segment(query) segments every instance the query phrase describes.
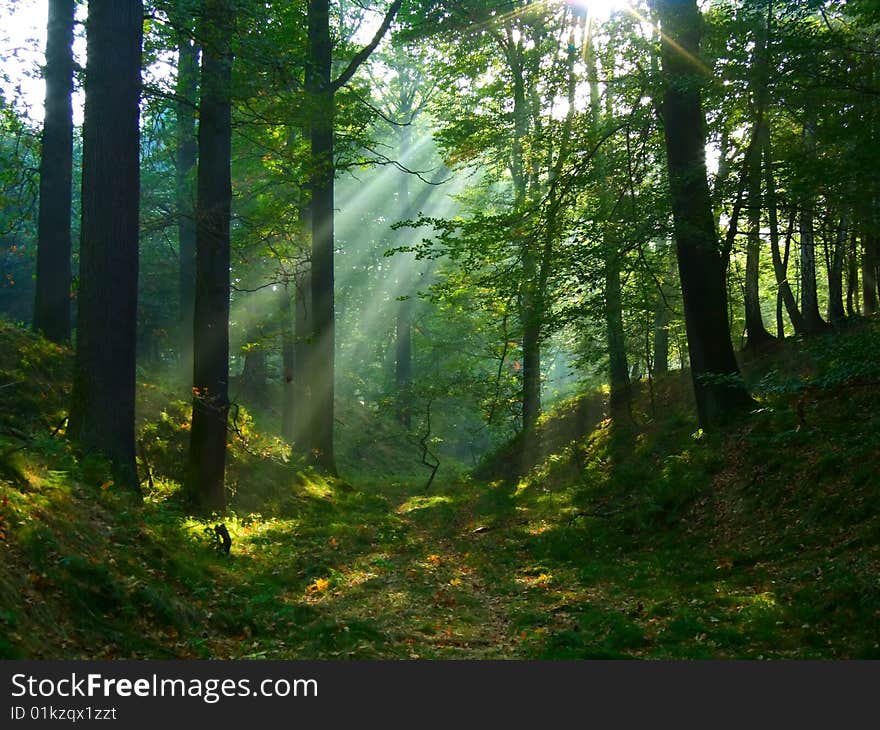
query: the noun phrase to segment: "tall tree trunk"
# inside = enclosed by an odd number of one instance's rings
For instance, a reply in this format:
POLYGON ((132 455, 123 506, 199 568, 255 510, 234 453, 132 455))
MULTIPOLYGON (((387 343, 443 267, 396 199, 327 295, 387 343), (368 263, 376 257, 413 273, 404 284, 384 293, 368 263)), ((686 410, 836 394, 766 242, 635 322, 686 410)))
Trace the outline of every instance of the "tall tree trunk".
POLYGON ((310 341, 312 329, 312 310, 311 277, 310 269, 307 269, 296 283, 294 302, 294 327, 295 335, 293 358, 293 389, 292 440, 297 444, 307 444, 308 440, 307 434, 311 419, 311 413, 314 406, 308 379, 307 367, 312 349, 310 341))
POLYGON ((135 396, 139 205, 139 107, 141 84, 143 9, 141 0, 90 0, 87 33, 86 97, 83 130, 82 208, 78 326, 70 423, 70 435, 85 449, 104 453, 111 461, 116 479, 132 489, 139 490, 135 460, 135 396))
MULTIPOLYGON (((762 206, 761 191, 761 153, 759 145, 755 145, 746 159, 748 183, 749 219, 745 281, 745 320, 747 336, 747 347, 760 348, 775 339, 766 329, 762 318, 759 288, 760 260, 760 247, 761 243, 760 232, 762 206)), ((760 115, 756 124, 763 125, 763 120, 760 115)))
MULTIPOLYGON (((537 451, 536 426, 541 410, 541 354, 542 316, 538 278, 538 265, 533 236, 522 224, 513 233, 518 239, 522 264, 522 281, 519 299, 520 318, 523 330, 522 351, 522 425, 524 437, 523 454, 523 466, 532 463, 537 451)), ((518 216, 523 214, 527 196, 528 174, 526 169, 524 144, 528 130, 528 110, 525 85, 521 39, 514 39, 510 31, 507 46, 507 60, 513 79, 513 139, 510 160, 510 167, 514 191, 514 210, 518 216)))
POLYGON ((330 30, 330 0, 308 0, 307 13, 308 37, 308 51, 305 69, 305 85, 309 103, 310 164, 309 179, 311 230, 311 342, 305 367, 305 388, 310 402, 308 410, 310 427, 305 431, 309 449, 320 466, 332 475, 336 473, 334 449, 335 395, 334 228, 334 185, 335 169, 334 150, 335 90, 347 83, 380 42, 401 6, 403 0, 394 0, 370 43, 357 52, 336 80, 332 79, 332 46, 330 30))
POLYGON ((239 391, 247 403, 249 408, 256 406, 264 409, 269 403, 266 390, 267 378, 267 356, 263 341, 263 333, 261 325, 256 325, 248 335, 248 346, 243 355, 244 360, 242 372, 239 384, 239 391))
POLYGON ((334 119, 335 106, 331 78, 332 47, 330 33, 329 0, 308 0, 308 17, 309 58, 306 67, 306 84, 311 106, 310 132, 311 162, 310 178, 312 239, 311 265, 312 333, 307 372, 311 402, 310 425, 307 434, 310 449, 319 464, 330 473, 336 473, 333 437, 334 433, 335 316, 334 309, 334 119))
POLYGON ((187 489, 192 499, 204 510, 219 510, 226 506, 225 465, 227 433, 229 366, 229 292, 231 185, 230 165, 231 151, 231 113, 230 94, 232 59, 229 43, 234 29, 233 0, 203 0, 203 44, 200 104, 199 108, 197 206, 196 219, 196 284, 194 310, 193 416, 190 445, 187 489))
POLYGON ((860 312, 857 294, 858 280, 857 234, 855 226, 852 226, 848 242, 846 264, 846 315, 851 318, 860 312))
POLYGON ((708 429, 719 424, 752 405, 750 397, 739 384, 723 383, 711 376, 724 375, 736 380, 740 374, 733 350, 727 316, 727 296, 724 264, 711 207, 705 159, 705 123, 701 107, 700 90, 699 49, 703 20, 695 0, 654 0, 663 30, 662 63, 666 84, 663 102, 663 115, 670 186, 680 278, 683 296, 689 355, 700 424, 708 429))
MULTIPOLYGON (((800 201, 799 223, 800 241, 801 309, 807 331, 813 333, 820 332, 828 326, 822 318, 819 310, 816 275, 816 252, 814 222, 814 202, 812 194, 808 194, 800 201)), ((812 117, 805 122, 803 131, 804 149, 806 156, 815 157, 815 121, 812 117)))
POLYGON ((299 375, 296 370, 295 353, 295 327, 294 314, 296 286, 291 293, 290 285, 286 282, 279 288, 280 300, 280 312, 282 355, 282 391, 281 414, 281 431, 282 437, 288 444, 292 444, 296 441, 294 417, 297 406, 295 395, 295 380, 299 375))
MULTIPOLYGON (((409 428, 412 420, 412 292, 407 281, 407 289, 401 292, 406 298, 398 302, 395 327, 395 385, 397 405, 397 417, 401 424, 409 428)), ((398 206, 404 218, 410 217, 409 176, 406 172, 399 177, 398 198, 398 206)), ((412 142, 412 129, 409 123, 400 128, 400 157, 404 160, 410 151, 412 142)), ((412 113, 412 98, 407 93, 406 85, 402 82, 399 110, 401 118, 408 120, 412 113)), ((409 276, 408 269, 402 276, 409 276)), ((399 237, 404 229, 399 229, 399 237)))
MULTIPOLYGON (((786 251, 784 259, 780 251, 780 239, 778 213, 778 206, 769 129, 765 127, 765 131, 761 146, 763 151, 763 165, 768 216, 772 259, 777 286, 778 296, 784 304, 790 320, 796 334, 804 334, 807 330, 806 323, 797 305, 797 301, 787 276, 788 264, 788 251, 789 239, 786 240, 786 251)), ((778 326, 778 337, 783 337, 784 329, 778 326)))
POLYGON ((862 309, 864 316, 870 316, 878 311, 878 264, 880 264, 880 238, 874 228, 874 223, 871 219, 864 228, 862 236, 862 264, 861 268, 862 278, 862 309))
MULTIPOLYGON (((610 220, 603 235, 603 254, 606 338, 609 360, 609 382, 610 392, 609 403, 612 414, 616 416, 627 411, 630 400, 630 379, 626 348, 621 289, 621 253, 619 241, 610 233, 610 220)), ((590 93, 590 117, 593 128, 598 132, 602 121, 595 43, 592 38, 588 37, 585 50, 585 57, 590 93)), ((600 183, 599 206, 605 216, 610 215, 612 207, 608 198, 608 192, 604 184, 606 179, 606 163, 601 151, 596 154, 594 161, 595 173, 600 183)), ((610 106, 610 93, 607 101, 610 106)))
POLYGON ((668 258, 668 270, 657 292, 654 321, 654 354, 652 371, 654 375, 667 373, 669 369, 669 358, 670 340, 669 335, 670 313, 669 302, 672 292, 671 281, 675 276, 677 267, 673 249, 669 245, 668 258))
POLYGON ((630 380, 622 312, 620 256, 617 246, 610 235, 605 235, 605 302, 606 336, 609 358, 610 410, 613 415, 625 413, 630 401, 630 380))
POLYGON ((40 167, 40 197, 38 223, 37 269, 33 327, 54 342, 66 342, 70 337, 72 147, 73 131, 71 98, 73 83, 73 56, 72 51, 75 0, 50 0, 45 69, 44 76, 46 84, 45 110, 40 167))
MULTIPOLYGON (((198 143, 196 135, 196 110, 198 87, 198 48, 186 32, 178 30, 178 67, 176 116, 177 130, 175 168, 179 271, 178 291, 179 295, 178 339, 179 371, 188 382, 193 372, 193 341, 196 257, 195 187, 193 179, 193 172, 197 161, 198 143)), ((185 22, 183 12, 180 21, 185 22)))
POLYGON ((397 414, 399 422, 408 428, 411 426, 412 406, 412 308, 413 302, 409 294, 406 299, 399 303, 395 326, 395 379, 397 399, 397 414))
POLYGON ((754 144, 750 145, 745 161, 748 192, 749 216, 745 286, 745 314, 747 339, 747 347, 759 348, 774 340, 764 325, 760 300, 760 252, 761 244, 760 227, 763 207, 762 192, 762 151, 765 140, 769 139, 769 131, 766 117, 769 105, 769 69, 768 40, 772 26, 772 0, 768 2, 766 22, 758 25, 753 56, 754 77, 752 94, 754 101, 755 115, 754 144))
POLYGON ((838 324, 846 318, 846 312, 844 308, 843 291, 843 270, 849 234, 849 210, 844 210, 839 221, 833 246, 828 274, 829 301, 828 308, 828 318, 834 324, 838 324))

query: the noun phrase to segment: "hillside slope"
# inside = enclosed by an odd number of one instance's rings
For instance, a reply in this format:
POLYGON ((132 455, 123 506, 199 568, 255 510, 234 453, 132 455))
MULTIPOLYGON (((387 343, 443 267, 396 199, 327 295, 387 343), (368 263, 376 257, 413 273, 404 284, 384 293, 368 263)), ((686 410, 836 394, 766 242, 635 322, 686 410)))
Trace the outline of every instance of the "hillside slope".
MULTIPOLYGON (((277 658, 757 658, 877 658, 880 605, 880 435, 878 405, 880 330, 876 321, 825 337, 787 344, 748 367, 762 408, 726 433, 705 435, 693 426, 686 375, 677 373, 640 388, 626 424, 603 419, 601 397, 589 394, 544 417, 544 460, 521 479, 506 474, 438 480, 427 493, 419 469, 397 480, 380 471, 411 458, 411 443, 394 452, 390 429, 382 453, 358 460, 361 443, 351 453, 347 483, 322 479, 241 414, 229 464, 236 497, 229 512, 204 521, 188 515, 173 477, 185 442, 188 412, 149 383, 140 384, 142 466, 146 499, 142 505, 115 490, 100 459, 76 456, 62 436, 69 354, 20 329, 0 324, 0 657, 277 658), (219 550, 212 528, 222 520, 234 536, 231 554, 219 550)), ((349 415, 363 435, 366 414, 349 415)))

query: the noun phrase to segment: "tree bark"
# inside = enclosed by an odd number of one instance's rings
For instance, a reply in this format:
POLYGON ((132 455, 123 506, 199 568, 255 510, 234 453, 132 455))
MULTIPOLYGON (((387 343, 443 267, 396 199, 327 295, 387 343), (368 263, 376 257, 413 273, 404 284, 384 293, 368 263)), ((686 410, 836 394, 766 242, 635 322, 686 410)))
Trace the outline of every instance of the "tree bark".
MULTIPOLYGON (((412 415, 412 292, 407 285, 406 290, 401 292, 406 298, 398 302, 395 327, 395 382, 397 415, 399 422, 407 428, 411 427, 412 415)), ((403 172, 399 178, 398 197, 398 207, 403 217, 408 219, 411 215, 409 196, 409 174, 403 172)), ((399 113, 402 119, 409 121, 412 113, 412 97, 408 92, 406 85, 402 82, 400 98, 399 113)), ((412 128, 408 122, 399 132, 401 158, 406 159, 412 145, 412 128)), ((399 229, 397 238, 400 238, 404 229, 399 229)), ((410 275, 407 270, 402 276, 410 275)))
POLYGON ((312 406, 310 410, 310 426, 307 431, 308 447, 318 463, 331 474, 336 473, 333 437, 334 433, 335 314, 334 309, 334 119, 335 106, 331 78, 332 52, 330 33, 329 0, 308 0, 308 33, 309 51, 306 69, 306 86, 311 105, 310 134, 311 162, 310 178, 312 243, 311 270, 312 329, 308 368, 308 390, 312 406))
POLYGON ((622 309, 620 258, 619 250, 609 235, 605 235, 605 300, 606 336, 609 359, 609 375, 610 395, 609 402, 611 413, 615 415, 626 412, 630 401, 630 379, 626 348, 622 309))
POLYGON ((727 316, 727 298, 724 263, 711 206, 705 159, 705 129, 699 87, 706 72, 698 58, 703 21, 695 0, 654 0, 663 30, 662 64, 666 85, 663 101, 663 116, 674 225, 690 360, 699 421, 704 428, 714 428, 752 405, 751 398, 737 381, 741 375, 733 350, 727 316), (730 382, 719 382, 716 376, 723 376, 730 382))
POLYGON ((229 366, 229 292, 231 185, 230 165, 231 153, 231 111, 230 94, 232 59, 229 43, 234 27, 233 4, 231 0, 203 0, 203 46, 199 115, 196 226, 196 283, 194 309, 193 417, 190 442, 187 490, 193 501, 204 511, 223 509, 226 505, 225 472, 227 433, 229 366))
POLYGON ((669 299, 671 295, 671 281, 675 275, 677 267, 673 250, 669 245, 667 274, 657 291, 654 320, 654 351, 652 371, 654 375, 667 373, 669 369, 669 353, 670 345, 669 328, 670 318, 669 299))
POLYGON ((179 332, 178 337, 179 371, 188 382, 193 372, 193 343, 196 255, 195 188, 193 177, 198 151, 195 111, 198 91, 198 48, 186 32, 178 30, 178 67, 176 115, 177 130, 175 166, 179 269, 179 332))
MULTIPOLYGON (((797 301, 792 290, 787 276, 788 262, 788 240, 784 259, 780 251, 779 241, 780 237, 779 230, 777 199, 769 129, 765 127, 762 143, 766 200, 768 215, 772 259, 779 297, 784 305, 796 334, 804 334, 807 330, 806 323, 797 305, 797 301)), ((778 336, 782 337, 785 332, 782 328, 778 326, 778 336)))
POLYGON ((844 307, 843 284, 843 272, 849 233, 849 211, 845 210, 841 215, 838 225, 831 255, 830 265, 828 269, 828 284, 829 292, 828 317, 832 324, 838 324, 846 318, 846 312, 844 307))
POLYGON ((139 490, 135 459, 135 390, 139 209, 139 106, 141 83, 143 9, 141 0, 90 1, 88 14, 87 41, 86 95, 83 132, 82 216, 80 258, 80 280, 77 341, 69 428, 72 438, 84 449, 103 453, 110 459, 116 479, 127 487, 139 490))
MULTIPOLYGON (((626 349, 621 286, 621 252, 619 242, 610 232, 611 224, 608 220, 603 236, 604 306, 606 337, 609 361, 609 404, 611 413, 615 416, 627 412, 630 400, 630 377, 626 349)), ((593 128, 598 131, 602 122, 596 53, 593 38, 588 38, 585 50, 586 67, 590 93, 590 117, 593 128)), ((610 215, 612 207, 609 202, 607 189, 604 184, 607 178, 606 163, 601 151, 595 154, 594 170, 600 184, 599 207, 605 216, 610 215)), ((610 106, 610 92, 607 101, 610 106)))
POLYGON ((864 316, 870 316, 878 311, 878 263, 880 263, 880 236, 875 232, 873 219, 865 226, 862 237, 862 264, 861 268, 862 278, 862 311, 864 316))
MULTIPOLYGON (((294 298, 294 329, 295 335, 293 355, 293 374, 291 431, 292 441, 297 444, 307 444, 307 432, 311 418, 310 414, 314 406, 307 376, 308 359, 311 352, 310 340, 312 328, 311 309, 312 305, 310 269, 307 269, 296 283, 294 298)), ((308 207, 302 211, 308 216, 308 207)))
POLYGON ((282 438, 289 444, 293 444, 295 440, 294 416, 297 405, 295 397, 295 379, 298 375, 295 362, 295 340, 294 299, 296 288, 291 292, 289 284, 285 282, 279 289, 282 354, 282 392, 281 415, 281 430, 282 438))
POLYGON ((266 390, 267 378, 267 354, 264 345, 262 328, 258 326, 249 334, 249 346, 244 355, 244 361, 239 386, 242 397, 250 408, 254 407, 265 408, 269 403, 268 395, 266 390))
POLYGON ((857 232, 854 226, 851 227, 847 248, 846 269, 846 315, 851 318, 860 312, 857 293, 859 276, 858 275, 857 236, 857 232))
MULTIPOLYGON (((819 333, 828 327, 822 318, 819 310, 816 275, 816 253, 814 223, 814 201, 812 195, 808 194, 802 200, 799 214, 801 293, 801 309, 807 331, 811 333, 819 333)), ((803 133, 805 155, 815 157, 815 120, 811 118, 805 122, 803 133)))
POLYGON ((73 57, 72 50, 75 4, 74 0, 50 0, 44 79, 46 83, 45 110, 40 167, 40 198, 38 220, 37 268, 33 328, 54 342, 62 343, 70 340, 71 237, 72 146, 73 132, 71 94, 73 86, 73 57))
POLYGON ((753 93, 755 112, 754 144, 750 145, 745 161, 748 191, 749 219, 745 284, 745 319, 747 338, 747 347, 760 348, 775 339, 765 327, 762 316, 760 298, 760 250, 761 244, 760 229, 763 206, 761 184, 762 140, 768 137, 766 115, 769 104, 768 80, 769 76, 768 39, 770 28, 770 9, 768 8, 767 25, 760 25, 757 30, 753 60, 755 72, 753 93))
MULTIPOLYGON (((761 155, 759 147, 755 146, 745 163, 748 167, 749 230, 748 234, 745 281, 745 320, 747 336, 747 346, 751 348, 760 348, 775 339, 767 330, 764 324, 761 309, 759 287, 760 261, 760 228, 762 207, 761 192, 761 155)), ((763 120, 759 119, 757 124, 762 124, 763 120)))

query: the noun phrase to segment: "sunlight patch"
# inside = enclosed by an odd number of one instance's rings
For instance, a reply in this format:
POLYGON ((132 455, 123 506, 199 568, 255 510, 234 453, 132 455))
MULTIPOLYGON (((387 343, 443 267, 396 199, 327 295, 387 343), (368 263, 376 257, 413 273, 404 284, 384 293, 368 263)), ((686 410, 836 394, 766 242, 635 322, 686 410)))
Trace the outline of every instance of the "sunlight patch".
POLYGON ((400 505, 396 510, 398 514, 406 514, 413 511, 435 507, 444 504, 450 504, 454 501, 450 497, 438 495, 436 496, 413 496, 400 505))

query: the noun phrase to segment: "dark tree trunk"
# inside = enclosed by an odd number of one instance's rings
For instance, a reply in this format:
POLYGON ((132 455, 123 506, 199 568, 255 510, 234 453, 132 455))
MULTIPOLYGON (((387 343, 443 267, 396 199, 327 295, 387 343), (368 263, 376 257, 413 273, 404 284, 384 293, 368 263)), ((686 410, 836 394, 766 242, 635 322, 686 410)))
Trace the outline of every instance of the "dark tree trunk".
POLYGON ((395 330, 395 379, 397 398, 397 414, 399 422, 408 428, 411 426, 412 406, 412 299, 408 298, 399 302, 395 330))
POLYGON ((38 224, 37 270, 33 326, 35 331, 41 332, 52 341, 62 343, 70 339, 71 233, 72 145, 73 131, 71 98, 73 83, 73 59, 72 50, 75 0, 50 0, 45 72, 46 92, 40 168, 40 198, 38 224))
POLYGON ((606 331, 609 361, 610 407, 612 414, 616 415, 627 411, 630 400, 630 379, 626 348, 622 309, 620 259, 618 248, 606 234, 605 271, 605 301, 606 331))
MULTIPOLYGON (((307 268, 296 285, 294 304, 294 325, 295 337, 293 357, 293 386, 292 393, 293 405, 291 422, 292 426, 292 441, 298 444, 306 444, 308 440, 307 433, 310 424, 313 402, 307 376, 308 361, 312 348, 309 340, 312 330, 312 319, 311 272, 307 268)), ((304 212, 308 215, 307 207, 304 212)))
POLYGON ((673 250, 670 245, 668 253, 668 267, 667 274, 657 292, 654 321, 654 351, 652 371, 654 375, 667 373, 669 369, 669 354, 670 344, 669 331, 670 315, 669 300, 672 294, 671 282, 675 275, 677 267, 673 250))
POLYGON ((198 147, 195 108, 198 90, 198 49, 187 33, 179 30, 178 51, 178 76, 176 92, 179 98, 176 105, 177 129, 176 152, 176 192, 179 266, 179 333, 178 337, 179 371, 188 382, 193 372, 193 339, 196 260, 196 225, 194 213, 195 197, 193 174, 197 159, 198 147))
MULTIPOLYGON (((395 385, 397 405, 397 416, 400 423, 408 428, 412 425, 412 297, 413 292, 409 291, 409 282, 404 282, 407 288, 401 292, 406 298, 398 302, 395 331, 395 385)), ((398 207, 405 219, 410 217, 409 184, 409 175, 405 173, 400 176, 398 192, 398 207)), ((400 140, 401 158, 405 159, 411 148, 412 127, 408 125, 400 129, 400 140)), ((399 111, 401 118, 408 120, 412 111, 411 97, 406 94, 407 89, 403 84, 399 111)), ((408 271, 401 276, 409 276, 408 271)), ((400 229, 399 237, 404 229, 400 229)))
POLYGON ((749 228, 747 248, 745 283, 745 320, 747 336, 747 347, 758 348, 776 339, 767 330, 764 324, 761 309, 759 290, 760 256, 760 229, 762 205, 761 196, 760 165, 760 150, 756 145, 746 162, 748 170, 749 228))
POLYGON ((862 237, 863 246, 861 271, 862 275, 862 311, 865 316, 870 316, 878 311, 878 277, 878 263, 880 263, 880 237, 875 233, 873 225, 869 224, 865 228, 862 237))
POLYGON ((332 474, 336 472, 333 437, 334 433, 335 314, 334 309, 334 116, 335 106, 331 78, 332 47, 330 33, 329 0, 308 0, 308 27, 309 51, 306 69, 306 84, 311 106, 310 132, 311 154, 310 182, 312 237, 311 268, 312 330, 307 375, 307 386, 311 400, 310 425, 306 433, 309 449, 323 468, 332 474))
POLYGON ((541 327, 532 313, 536 307, 532 305, 525 310, 527 318, 524 324, 522 373, 523 371, 523 429, 526 434, 532 434, 539 418, 541 406, 541 378, 540 369, 541 347, 541 327))
MULTIPOLYGON (((267 378, 267 355, 262 343, 251 342, 250 346, 244 354, 244 360, 240 383, 240 390, 249 408, 256 406, 262 408, 268 405, 268 400, 266 388, 267 378)), ((257 332, 255 336, 262 340, 262 334, 257 332)))
POLYGON ((139 171, 139 113, 143 10, 141 0, 90 1, 87 32, 86 102, 83 129, 82 209, 78 325, 73 390, 70 415, 70 434, 84 449, 102 452, 111 460, 116 479, 131 488, 138 490, 134 428, 138 261, 139 171))
POLYGON ((682 288, 689 354, 700 424, 704 427, 714 427, 749 407, 753 401, 739 384, 717 382, 712 376, 728 376, 735 381, 740 375, 731 342, 727 311, 726 273, 712 211, 706 172, 704 119, 700 101, 698 60, 703 21, 695 0, 654 0, 663 29, 662 62, 666 85, 663 103, 663 114, 669 176, 680 279, 682 288))
POLYGON ((294 416, 297 405, 294 391, 295 379, 298 375, 296 371, 295 356, 294 299, 296 288, 292 293, 289 285, 286 282, 283 286, 279 287, 282 354, 282 391, 281 414, 281 430, 282 438, 289 444, 293 444, 295 440, 294 416))
MULTIPOLYGON (((796 334, 802 334, 806 332, 806 325, 787 277, 789 242, 787 237, 785 257, 781 254, 777 199, 769 129, 765 126, 762 142, 763 164, 767 208, 770 234, 771 252, 775 278, 777 283, 778 297, 784 305, 796 334)), ((785 330, 778 324, 778 337, 782 338, 785 330)))
MULTIPOLYGON (((630 378, 627 358, 623 317, 621 282, 621 270, 622 256, 619 243, 610 232, 610 221, 603 235, 603 262, 605 285, 605 299, 604 306, 606 338, 609 360, 609 381, 610 393, 609 404, 612 414, 616 416, 628 411, 630 400, 630 378)), ((592 39, 588 39, 585 52, 587 73, 590 91, 590 118, 593 129, 599 131, 602 121, 602 115, 595 46, 592 39)), ((606 161, 600 151, 595 157, 594 166, 597 180, 602 181, 606 179, 606 161)), ((612 209, 607 190, 599 189, 600 208, 607 217, 612 209)), ((610 93, 606 103, 612 104, 610 93)))
POLYGON ((849 236, 847 253, 846 268, 846 313, 848 317, 854 316, 860 312, 857 293, 858 285, 858 268, 857 245, 857 236, 855 227, 853 226, 849 236))
MULTIPOLYGON (((520 237, 519 243, 522 261, 522 280, 519 302, 520 318, 523 330, 522 389, 522 427, 524 436, 523 451, 523 467, 532 464, 538 452, 536 425, 541 411, 541 344, 543 315, 534 240, 522 225, 522 230, 514 231, 513 235, 520 237)), ((517 215, 523 215, 526 201, 528 184, 524 151, 524 142, 528 129, 528 111, 524 78, 521 43, 510 41, 508 52, 508 62, 513 78, 513 111, 514 131, 510 162, 510 168, 514 190, 514 210, 517 215)))
POLYGON ((194 311, 193 417, 191 434, 187 488, 192 500, 205 511, 223 509, 227 503, 224 477, 227 435, 229 364, 229 285, 231 185, 230 168, 231 146, 231 116, 230 91, 232 60, 229 44, 234 26, 232 0, 203 0, 203 44, 198 141, 198 165, 196 228, 196 281, 194 311))
MULTIPOLYGON (((819 309, 816 276, 816 252, 814 222, 814 201, 812 195, 807 195, 801 202, 799 217, 800 247, 801 299, 801 309, 807 331, 813 333, 821 332, 828 327, 822 318, 819 309)), ((803 133, 805 155, 815 157, 815 121, 811 119, 805 123, 803 133)))
POLYGON ((828 307, 828 318, 834 324, 838 324, 846 318, 846 312, 844 307, 843 286, 843 271, 849 231, 849 211, 844 211, 841 216, 833 245, 828 272, 829 302, 828 307))
POLYGON ((755 109, 754 143, 750 145, 744 162, 748 188, 749 222, 745 284, 745 320, 747 336, 747 346, 758 348, 774 340, 764 325, 761 309, 759 284, 760 274, 760 228, 763 205, 761 185, 762 140, 768 137, 766 114, 769 103, 768 83, 769 63, 767 52, 767 40, 769 28, 762 25, 757 31, 753 61, 755 71, 753 96, 755 109))

